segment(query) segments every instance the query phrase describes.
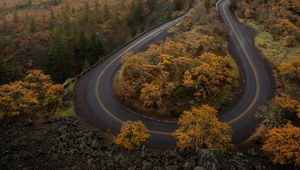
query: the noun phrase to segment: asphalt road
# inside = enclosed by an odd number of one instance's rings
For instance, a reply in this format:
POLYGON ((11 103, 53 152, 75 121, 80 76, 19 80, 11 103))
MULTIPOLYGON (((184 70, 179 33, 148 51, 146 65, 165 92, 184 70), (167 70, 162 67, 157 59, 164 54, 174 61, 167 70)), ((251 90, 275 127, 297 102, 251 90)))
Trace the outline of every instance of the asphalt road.
MULTIPOLYGON (((176 141, 172 133, 177 127, 176 123, 159 121, 145 118, 129 111, 119 103, 112 91, 112 81, 114 74, 122 64, 121 58, 123 54, 129 51, 137 52, 145 49, 150 44, 160 41, 169 36, 167 30, 182 20, 186 16, 183 16, 160 26, 146 33, 117 51, 86 74, 77 80, 75 89, 76 93, 75 100, 75 107, 77 115, 88 124, 95 127, 115 133, 119 132, 123 122, 130 120, 142 120, 152 135, 149 144, 153 146, 164 147, 174 146, 176 141)), ((253 32, 238 22, 230 7, 230 0, 221 0, 217 5, 220 16, 227 26, 230 33, 230 53, 237 61, 244 78, 244 89, 239 101, 231 108, 226 112, 220 116, 220 120, 228 122, 231 126, 233 130, 233 134, 234 142, 241 142, 251 134, 259 122, 253 115, 258 106, 269 100, 273 93, 273 88, 272 75, 263 59, 260 56, 253 44, 253 32)))

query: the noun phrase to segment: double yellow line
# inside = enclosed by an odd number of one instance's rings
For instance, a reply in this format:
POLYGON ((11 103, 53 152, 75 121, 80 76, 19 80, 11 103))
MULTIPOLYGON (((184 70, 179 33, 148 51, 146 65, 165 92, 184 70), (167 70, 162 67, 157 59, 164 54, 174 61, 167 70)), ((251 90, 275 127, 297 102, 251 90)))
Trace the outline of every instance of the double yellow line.
MULTIPOLYGON (((225 12, 224 12, 226 19, 227 19, 230 26, 238 41, 244 53, 247 58, 248 62, 249 62, 254 74, 255 80, 255 84, 256 88, 255 91, 255 95, 252 101, 248 107, 238 116, 228 122, 230 124, 234 123, 235 122, 241 118, 245 115, 252 109, 256 102, 257 102, 260 91, 260 87, 258 75, 257 71, 250 56, 240 38, 240 37, 233 26, 229 17, 227 13, 225 12)), ((223 11, 225 11, 225 5, 223 5, 223 11)), ((220 0, 219 2, 223 1, 224 0, 220 0)))
MULTIPOLYGON (((116 116, 111 112, 109 110, 102 102, 99 95, 99 86, 100 80, 104 74, 107 69, 115 62, 119 59, 125 54, 131 50, 136 46, 150 37, 151 37, 160 31, 168 27, 169 27, 170 23, 165 25, 159 29, 146 36, 132 45, 126 50, 117 56, 113 61, 108 64, 100 74, 97 80, 96 85, 96 94, 97 100, 99 104, 106 113, 114 119, 120 123, 124 123, 125 122, 116 116)), ((167 132, 163 132, 159 131, 149 130, 149 132, 155 134, 167 135, 171 135, 174 133, 167 132)))
MULTIPOLYGON (((112 61, 108 64, 100 74, 97 80, 96 85, 96 95, 97 101, 98 103, 105 112, 111 117, 118 122, 121 124, 125 122, 116 116, 105 106, 101 100, 99 92, 99 88, 100 80, 104 74, 107 69, 115 62, 119 59, 126 53, 133 49, 136 46, 150 37, 154 35, 158 32, 168 27, 169 27, 170 24, 169 24, 164 25, 164 26, 148 35, 136 42, 132 45, 126 50, 120 54, 112 61)), ((236 31, 233 26, 227 13, 225 12, 225 16, 228 21, 233 32, 237 38, 242 49, 247 58, 254 73, 256 83, 256 87, 255 96, 250 105, 238 116, 228 122, 230 124, 234 123, 245 115, 252 109, 256 102, 258 98, 260 92, 258 74, 254 65, 246 49, 236 31)), ((173 133, 169 132, 163 132, 159 131, 149 130, 149 132, 154 134, 169 135, 173 135, 173 133)), ((225 7, 223 4, 223 10, 225 11, 225 7)), ((220 1, 218 3, 222 1, 220 0, 220 1)))

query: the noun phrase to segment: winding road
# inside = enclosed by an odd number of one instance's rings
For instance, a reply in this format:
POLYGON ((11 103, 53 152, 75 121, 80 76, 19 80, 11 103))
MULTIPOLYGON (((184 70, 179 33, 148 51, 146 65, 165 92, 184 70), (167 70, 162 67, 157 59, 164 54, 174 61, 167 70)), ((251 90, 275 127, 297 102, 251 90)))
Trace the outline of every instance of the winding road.
MULTIPOLYGON (((183 19, 187 14, 176 19, 161 25, 146 33, 134 40, 115 52, 77 80, 75 90, 75 109, 77 114, 82 120, 95 127, 115 133, 119 132, 123 122, 130 120, 142 120, 147 128, 149 129, 152 136, 149 143, 153 146, 165 147, 174 146, 176 141, 172 134, 177 127, 176 123, 160 121, 145 118, 131 112, 122 106, 115 97, 112 90, 112 80, 115 72, 119 69, 122 64, 121 56, 130 51, 136 52, 144 50, 148 45, 162 40, 170 34, 166 31, 175 25, 183 19)), ((272 74, 266 63, 262 58, 253 44, 253 38, 255 34, 252 30, 239 23, 231 8, 230 0, 220 0, 216 6, 221 18, 229 30, 230 52, 237 62, 241 70, 244 81, 244 88, 239 100, 233 107, 219 117, 220 121, 228 122, 231 126, 233 130, 233 139, 236 144, 246 139, 255 129, 260 122, 254 115, 258 107, 270 99, 273 95, 274 84, 272 80, 272 74)))

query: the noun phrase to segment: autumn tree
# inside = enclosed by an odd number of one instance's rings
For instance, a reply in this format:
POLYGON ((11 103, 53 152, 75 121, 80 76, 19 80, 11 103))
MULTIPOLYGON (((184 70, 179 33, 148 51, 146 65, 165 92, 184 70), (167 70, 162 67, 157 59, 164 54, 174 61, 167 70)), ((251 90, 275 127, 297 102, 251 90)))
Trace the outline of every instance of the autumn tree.
POLYGON ((280 64, 278 68, 285 79, 290 80, 288 81, 296 82, 296 83, 300 81, 300 56, 297 56, 291 60, 284 62, 281 64, 280 64))
POLYGON ((142 88, 140 94, 140 99, 145 107, 157 106, 158 108, 161 105, 162 101, 162 95, 161 86, 157 83, 153 82, 151 83, 145 83, 142 88))
POLYGON ((207 98, 212 96, 216 96, 226 85, 231 85, 235 77, 230 65, 229 58, 227 57, 221 57, 211 53, 205 53, 200 56, 200 60, 203 61, 200 65, 188 70, 184 74, 183 81, 183 85, 187 87, 195 90, 194 96, 203 98, 207 98))
POLYGON ((269 155, 273 162, 274 163, 278 163, 283 165, 288 164, 293 164, 297 166, 300 166, 300 128, 294 126, 290 124, 286 124, 284 127, 280 128, 274 128, 269 131, 267 135, 267 139, 262 147, 262 150, 269 155))
POLYGON ((131 150, 136 148, 139 147, 146 142, 146 141, 150 136, 150 135, 147 129, 142 122, 142 121, 128 121, 124 123, 119 134, 117 135, 116 140, 116 144, 120 145, 125 148, 131 150))
POLYGON ((281 127, 290 121, 292 121, 295 119, 297 119, 297 115, 299 111, 300 105, 298 101, 291 98, 291 97, 284 93, 280 93, 275 97, 267 107, 263 107, 258 115, 258 116, 264 120, 264 124, 270 128, 279 127, 281 127))
POLYGON ((22 115, 35 118, 35 117, 39 117, 46 112, 46 113, 51 114, 59 107, 62 102, 62 98, 64 94, 63 86, 58 84, 54 84, 51 79, 48 75, 44 75, 42 71, 38 70, 30 70, 27 75, 23 81, 18 81, 0 86, 0 117, 9 117, 22 115))
POLYGON ((119 97, 125 101, 127 101, 132 98, 136 95, 136 86, 137 86, 135 82, 134 81, 126 80, 121 80, 121 82, 118 82, 115 86, 114 88, 116 93, 118 96, 119 97))
POLYGON ((13 83, 7 84, 0 86, 0 118, 7 117, 9 117, 18 116, 22 114, 25 115, 29 115, 31 116, 40 111, 42 108, 40 107, 36 92, 32 89, 28 88, 29 84, 26 82, 18 81, 13 83))
POLYGON ((178 129, 176 130, 177 144, 178 147, 183 149, 188 148, 213 148, 218 149, 225 150, 231 147, 231 142, 232 138, 231 129, 229 125, 225 123, 219 122, 217 118, 217 111, 213 108, 207 105, 202 105, 199 107, 193 108, 189 111, 185 111, 180 117, 178 121, 178 129))

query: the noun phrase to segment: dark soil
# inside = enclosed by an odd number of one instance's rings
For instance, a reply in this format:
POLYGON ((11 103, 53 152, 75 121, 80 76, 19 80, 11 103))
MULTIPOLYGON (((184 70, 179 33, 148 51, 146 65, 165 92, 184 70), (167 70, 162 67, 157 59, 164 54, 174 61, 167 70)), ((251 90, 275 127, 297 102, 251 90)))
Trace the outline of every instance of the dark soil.
POLYGON ((128 151, 117 146, 102 132, 98 130, 86 127, 79 122, 74 118, 60 118, 50 122, 40 123, 35 123, 28 119, 20 118, 16 119, 6 119, 0 123, 0 170, 27 169, 41 169, 45 170, 50 169, 110 169, 198 169, 196 170, 211 169, 277 169, 271 165, 271 162, 259 155, 262 155, 253 148, 245 152, 235 152, 223 153, 218 151, 201 149, 194 151, 173 151, 151 150, 141 148, 135 151, 128 151))

